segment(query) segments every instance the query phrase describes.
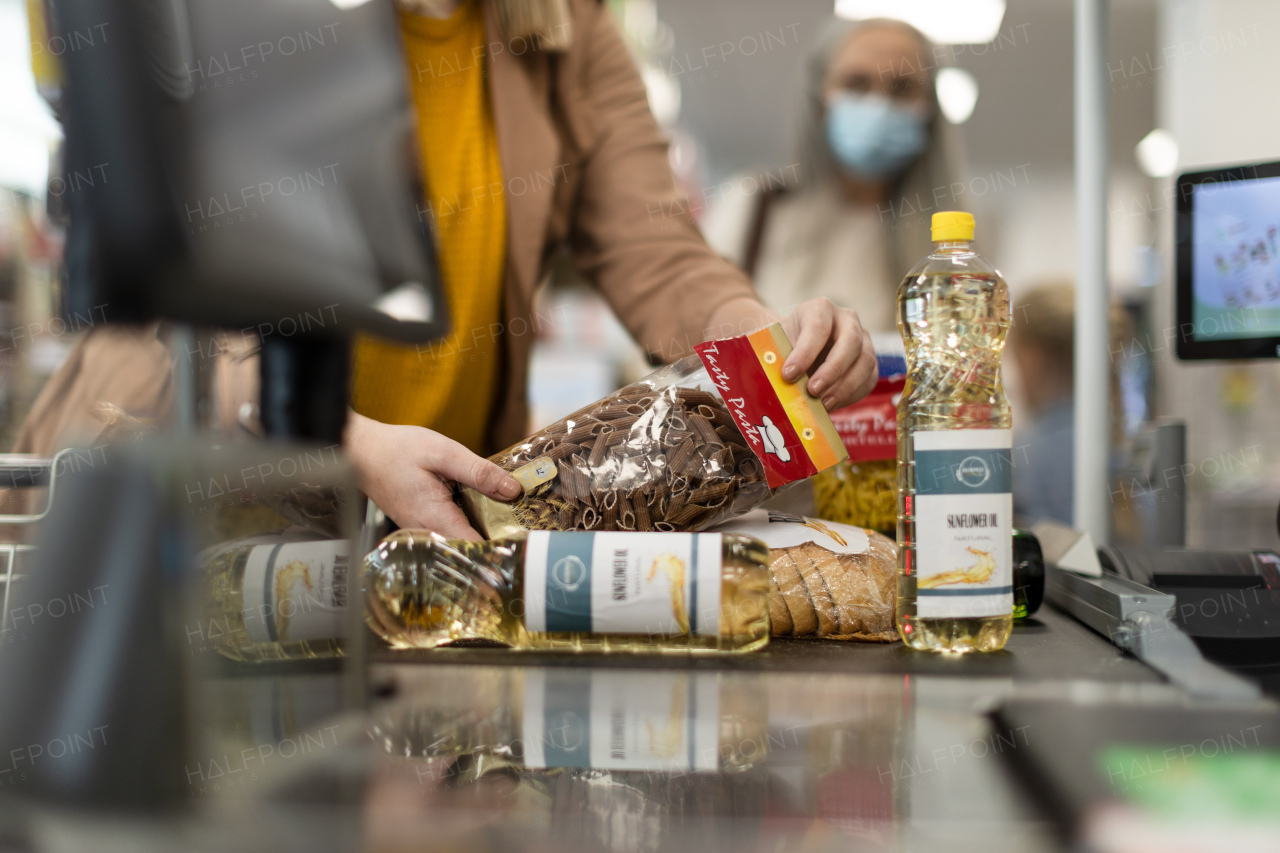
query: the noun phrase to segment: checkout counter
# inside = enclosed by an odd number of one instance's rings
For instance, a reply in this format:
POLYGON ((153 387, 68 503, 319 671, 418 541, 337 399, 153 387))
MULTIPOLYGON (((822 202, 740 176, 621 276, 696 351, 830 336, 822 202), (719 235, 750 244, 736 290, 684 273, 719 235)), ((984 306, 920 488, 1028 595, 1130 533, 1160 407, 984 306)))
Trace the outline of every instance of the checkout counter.
MULTIPOLYGON (((78 472, 79 482, 59 483, 38 552, 22 554, 5 587, 14 589, 2 667, 0 832, 14 850, 128 849, 238 851, 555 850, 816 850, 879 849, 1162 850, 1187 841, 1186 849, 1265 849, 1276 840, 1274 761, 1280 745, 1280 708, 1256 685, 1206 661, 1170 616, 1165 595, 1111 572, 1096 580, 1050 568, 1046 604, 1016 624, 1004 651, 960 656, 919 653, 894 645, 775 637, 759 652, 736 655, 570 654, 473 646, 414 651, 375 646, 351 607, 346 657, 253 664, 229 660, 215 650, 218 625, 198 610, 183 610, 174 543, 146 506, 184 505, 199 455, 180 443, 166 451, 150 447, 109 468, 78 472), (45 618, 85 589, 101 591, 73 617, 45 618), (153 489, 135 475, 148 465, 170 472, 153 489)), ((279 449, 242 448, 223 461, 230 472, 258 467, 279 449)), ((1280 593, 1260 574, 1257 598, 1271 603, 1280 593)), ((339 464, 326 473, 340 483, 349 473, 339 464)))
MULTIPOLYGON (((262 825, 294 836, 297 849, 440 850, 845 850, 850 849, 1059 850, 1081 841, 1097 849, 1168 849, 1173 823, 1158 797, 1193 761, 1252 756, 1280 747, 1280 713, 1267 698, 1226 703, 1197 699, 1053 606, 1020 623, 1002 653, 954 657, 914 653, 900 646, 780 639, 757 653, 734 658, 592 657, 477 649, 373 652, 368 673, 375 697, 366 713, 340 716, 340 675, 297 664, 290 671, 244 670, 212 678, 200 689, 211 721, 207 756, 187 765, 187 791, 207 820, 257 836, 262 825)), ((1227 841, 1240 824, 1220 821, 1215 830, 1227 841)))

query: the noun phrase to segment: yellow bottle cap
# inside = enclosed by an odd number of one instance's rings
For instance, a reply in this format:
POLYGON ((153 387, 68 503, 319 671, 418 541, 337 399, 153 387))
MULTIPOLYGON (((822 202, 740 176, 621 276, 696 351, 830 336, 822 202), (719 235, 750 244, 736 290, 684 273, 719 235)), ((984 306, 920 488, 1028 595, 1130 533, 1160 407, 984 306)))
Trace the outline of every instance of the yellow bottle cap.
POLYGON ((974 237, 975 221, 972 214, 958 211, 946 211, 933 214, 931 222, 933 242, 972 241, 974 237))

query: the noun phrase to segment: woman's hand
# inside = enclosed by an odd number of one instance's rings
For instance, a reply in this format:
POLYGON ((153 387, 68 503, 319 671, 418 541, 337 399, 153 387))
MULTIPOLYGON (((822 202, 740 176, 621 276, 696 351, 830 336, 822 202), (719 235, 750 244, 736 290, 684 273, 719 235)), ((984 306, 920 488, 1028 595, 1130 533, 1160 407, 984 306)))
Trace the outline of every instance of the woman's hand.
POLYGON ((425 428, 384 424, 350 411, 342 442, 355 468, 360 489, 400 527, 429 529, 446 537, 477 540, 481 539, 452 498, 452 482, 469 486, 493 499, 511 500, 520 494, 521 488, 515 479, 495 464, 473 453, 458 442, 425 428))
MULTIPOLYGON (((792 381, 809 372, 808 392, 820 399, 828 411, 848 405, 867 395, 874 387, 878 374, 874 349, 854 310, 838 307, 826 298, 816 298, 799 304, 791 315, 781 322, 794 350, 783 365, 783 378, 792 381)), ((723 337, 750 333, 780 320, 773 312, 754 299, 743 297, 726 302, 714 312, 710 321, 709 337, 723 337)))
POLYGON ((828 411, 846 406, 866 396, 874 387, 878 377, 877 361, 869 334, 862 327, 856 312, 851 309, 838 307, 826 298, 816 298, 799 304, 782 325, 793 345, 793 350, 783 365, 783 377, 792 382, 805 372, 809 373, 808 392, 820 399, 828 411))

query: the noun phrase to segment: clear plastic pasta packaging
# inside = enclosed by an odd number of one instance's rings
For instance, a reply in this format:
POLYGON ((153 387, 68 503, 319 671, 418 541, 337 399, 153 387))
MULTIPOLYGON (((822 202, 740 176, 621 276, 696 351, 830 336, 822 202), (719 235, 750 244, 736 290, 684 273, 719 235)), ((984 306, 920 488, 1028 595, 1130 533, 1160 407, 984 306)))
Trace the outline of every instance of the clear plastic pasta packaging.
POLYGON ((847 454, 824 407, 805 390, 807 376, 789 384, 781 378, 781 368, 792 347, 780 325, 775 324, 751 334, 699 344, 692 354, 570 415, 491 458, 520 482, 525 492, 510 503, 492 500, 469 488, 462 489, 461 501, 477 530, 489 538, 510 537, 530 529, 573 530, 693 531, 750 511, 787 484, 807 478, 840 462, 847 454))
POLYGON ((897 552, 896 542, 874 531, 837 523, 759 509, 717 526, 715 531, 746 535, 761 539, 770 549, 771 582, 769 600, 770 632, 772 636, 818 637, 827 639, 890 642, 898 639, 894 618, 897 552))
POLYGON ((896 428, 897 406, 905 385, 905 356, 900 339, 883 340, 875 340, 879 373, 878 381, 871 394, 856 403, 830 413, 832 420, 848 454, 848 458, 813 479, 816 514, 822 519, 872 529, 891 537, 896 537, 897 503, 897 443, 896 428))

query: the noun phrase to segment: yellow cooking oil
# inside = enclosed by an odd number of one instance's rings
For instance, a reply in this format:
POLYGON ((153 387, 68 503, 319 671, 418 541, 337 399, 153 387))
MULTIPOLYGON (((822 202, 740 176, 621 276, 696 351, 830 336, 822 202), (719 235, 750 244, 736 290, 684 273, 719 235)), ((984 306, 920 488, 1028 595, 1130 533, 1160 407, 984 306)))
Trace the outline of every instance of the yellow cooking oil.
POLYGON ((366 621, 371 630, 394 648, 429 648, 461 642, 485 641, 519 649, 608 652, 725 653, 753 651, 768 644, 769 550, 760 540, 738 535, 713 533, 531 531, 525 539, 504 539, 482 542, 448 539, 424 530, 405 530, 388 535, 365 559, 366 621))
POLYGON ((912 649, 956 653, 997 651, 1005 645, 1013 625, 1012 534, 1012 414, 1001 382, 1001 355, 1011 318, 1008 288, 999 271, 974 251, 974 217, 964 212, 939 212, 932 219, 933 250, 906 275, 897 292, 897 316, 907 355, 907 379, 898 410, 898 506, 899 580, 895 622, 904 643, 912 649))

